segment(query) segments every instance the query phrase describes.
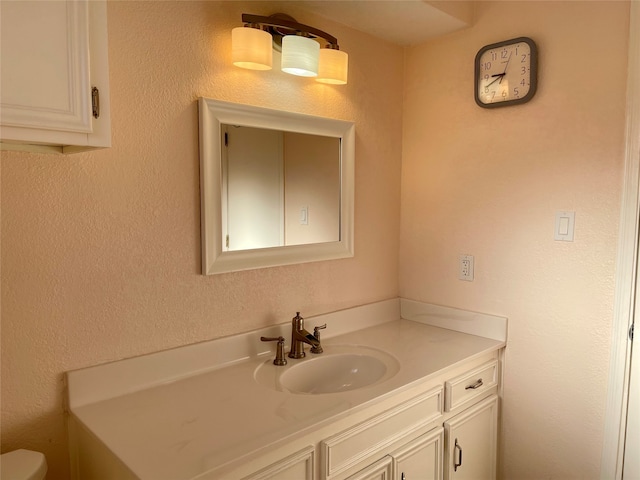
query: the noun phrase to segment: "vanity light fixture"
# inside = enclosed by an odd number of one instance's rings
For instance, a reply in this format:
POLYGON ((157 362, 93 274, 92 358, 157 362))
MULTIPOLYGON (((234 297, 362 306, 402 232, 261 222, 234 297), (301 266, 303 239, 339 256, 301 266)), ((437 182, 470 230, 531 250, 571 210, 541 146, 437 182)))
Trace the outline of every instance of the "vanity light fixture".
POLYGON ((259 70, 267 70, 272 68, 272 46, 282 52, 281 63, 282 71, 298 76, 313 77, 319 82, 339 85, 347 83, 348 69, 348 54, 340 50, 336 38, 316 28, 298 23, 290 16, 283 14, 275 14, 267 17, 250 14, 242 14, 243 26, 232 29, 232 60, 234 65, 244 68, 259 70), (326 41, 325 48, 320 48, 320 40, 326 41))

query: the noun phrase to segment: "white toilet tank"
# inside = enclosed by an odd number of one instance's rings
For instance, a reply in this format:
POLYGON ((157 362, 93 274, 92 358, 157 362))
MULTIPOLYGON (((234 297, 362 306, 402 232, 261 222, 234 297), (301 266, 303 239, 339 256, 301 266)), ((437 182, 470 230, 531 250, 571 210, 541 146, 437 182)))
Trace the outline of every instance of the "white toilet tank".
POLYGON ((44 480, 47 470, 47 466, 45 457, 42 453, 21 449, 0 455, 0 478, 3 480, 44 480))

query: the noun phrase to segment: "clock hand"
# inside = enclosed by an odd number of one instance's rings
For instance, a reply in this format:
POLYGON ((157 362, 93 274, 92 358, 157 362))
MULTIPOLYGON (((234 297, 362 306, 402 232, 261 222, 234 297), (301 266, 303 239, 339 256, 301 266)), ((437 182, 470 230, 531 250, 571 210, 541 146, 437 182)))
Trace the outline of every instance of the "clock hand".
POLYGON ((503 74, 503 75, 506 74, 507 69, 511 58, 513 53, 513 51, 511 51, 509 56, 508 60, 507 60, 503 74))
POLYGON ((506 74, 507 69, 511 58, 513 53, 514 52, 510 52, 509 58, 506 62, 504 71, 502 73, 494 74, 490 77, 497 77, 491 82, 487 85, 485 86, 488 87, 490 86, 497 81, 501 84, 502 80, 506 74))
POLYGON ((505 65, 505 68, 503 73, 500 79, 499 83, 501 84, 502 80, 506 74, 506 73, 508 66, 513 54, 513 50, 511 53, 510 51, 509 57, 505 65))
POLYGON ((490 86, 497 81, 500 81, 500 84, 502 79, 505 75, 505 73, 498 73, 500 74, 496 74, 492 75, 492 77, 496 77, 495 79, 485 86, 485 88, 486 88, 490 86))

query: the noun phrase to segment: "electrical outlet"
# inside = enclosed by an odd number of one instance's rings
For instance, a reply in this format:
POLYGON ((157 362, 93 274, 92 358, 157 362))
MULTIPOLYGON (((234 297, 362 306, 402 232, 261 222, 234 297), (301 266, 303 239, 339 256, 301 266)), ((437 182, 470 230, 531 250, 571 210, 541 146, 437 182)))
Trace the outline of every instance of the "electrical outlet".
POLYGON ((459 255, 459 279, 466 281, 474 281, 474 257, 471 255, 459 255))

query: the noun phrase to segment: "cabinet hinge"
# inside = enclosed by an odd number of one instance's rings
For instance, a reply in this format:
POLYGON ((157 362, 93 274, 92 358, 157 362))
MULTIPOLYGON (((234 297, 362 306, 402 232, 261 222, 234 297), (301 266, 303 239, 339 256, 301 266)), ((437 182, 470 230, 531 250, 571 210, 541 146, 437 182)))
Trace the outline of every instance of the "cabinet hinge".
POLYGON ((100 112, 99 91, 98 87, 93 86, 95 87, 92 87, 91 95, 92 101, 92 113, 94 118, 99 118, 100 112))
POLYGON ((229 246, 229 235, 226 235, 226 247, 228 250, 229 246))
POLYGON ((635 323, 631 325, 629 331, 629 337, 630 341, 633 341, 634 337, 634 327, 635 323))
POLYGON ((224 142, 225 146, 228 146, 229 138, 228 133, 225 132, 224 137, 224 142))

